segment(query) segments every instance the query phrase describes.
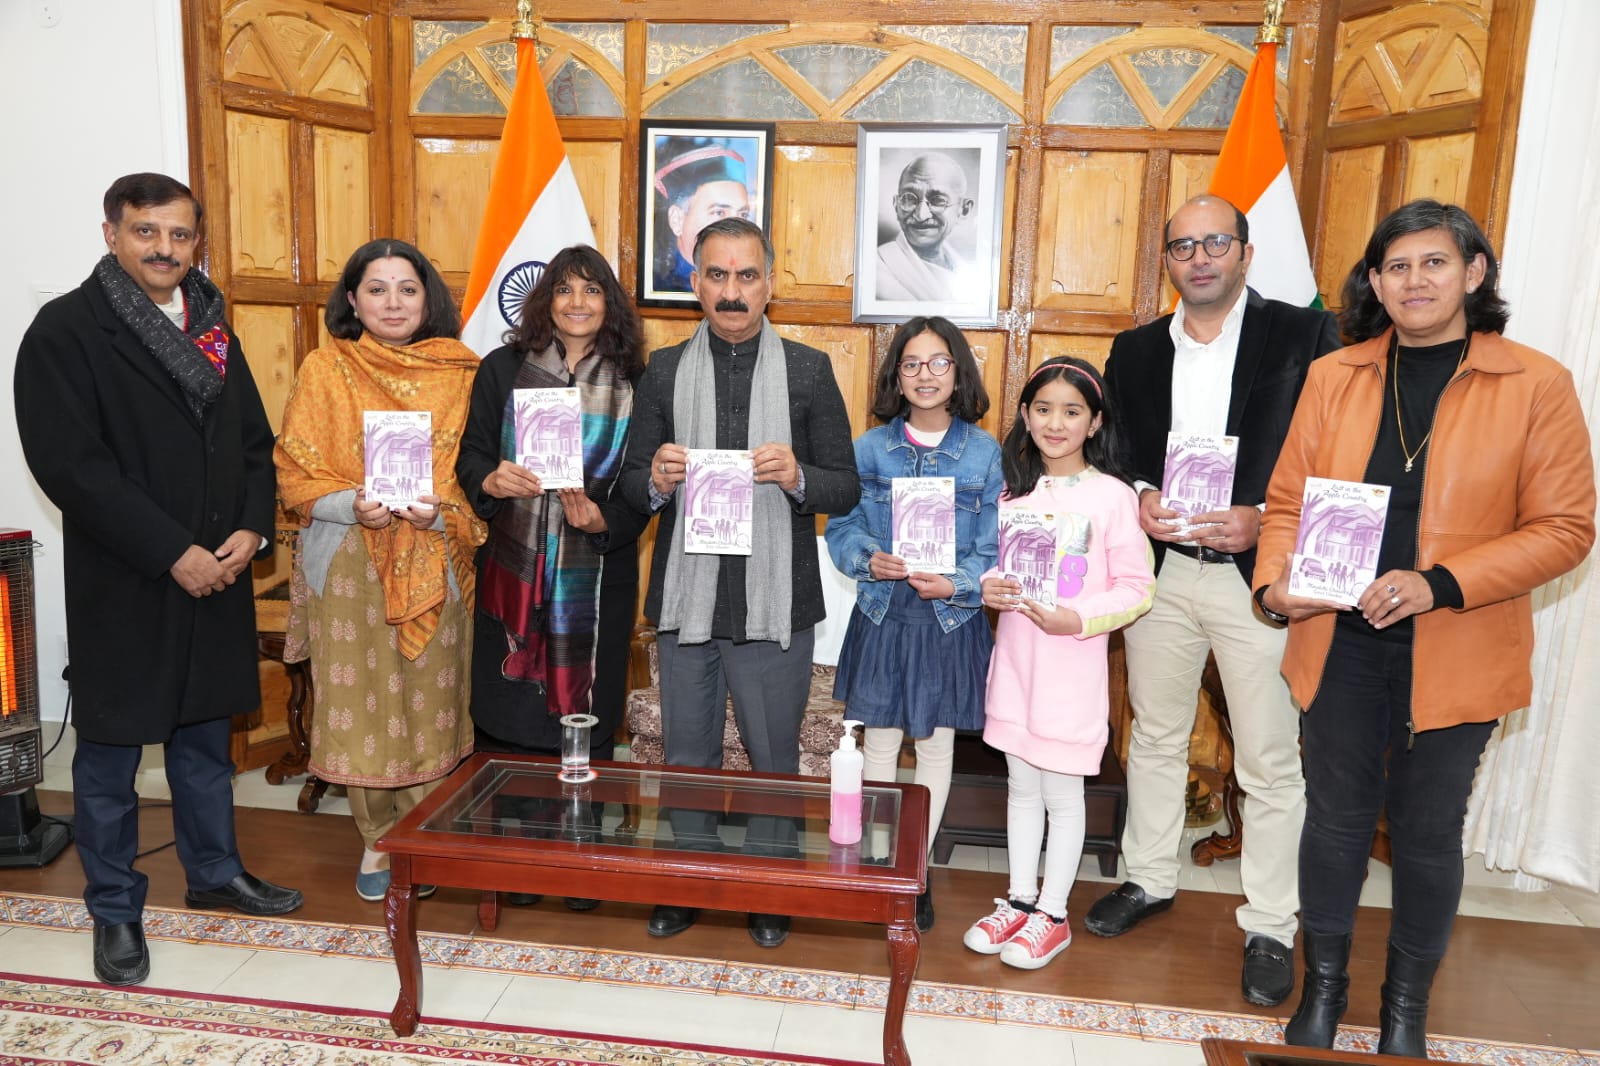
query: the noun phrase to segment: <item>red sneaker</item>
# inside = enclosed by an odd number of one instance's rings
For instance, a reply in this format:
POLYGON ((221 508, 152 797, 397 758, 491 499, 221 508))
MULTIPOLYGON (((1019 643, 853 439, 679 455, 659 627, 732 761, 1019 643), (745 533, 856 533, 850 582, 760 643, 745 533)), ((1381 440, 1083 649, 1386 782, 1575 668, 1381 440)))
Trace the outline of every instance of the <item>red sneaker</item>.
POLYGON ((995 899, 996 910, 972 925, 963 935, 963 943, 970 949, 983 954, 998 954, 1007 942, 1023 928, 1031 913, 1018 909, 1007 899, 995 899))
POLYGON ((1023 926, 1000 949, 1001 962, 1011 966, 1026 969, 1042 968, 1071 943, 1072 936, 1069 924, 1065 919, 1058 921, 1042 911, 1034 911, 1023 926))

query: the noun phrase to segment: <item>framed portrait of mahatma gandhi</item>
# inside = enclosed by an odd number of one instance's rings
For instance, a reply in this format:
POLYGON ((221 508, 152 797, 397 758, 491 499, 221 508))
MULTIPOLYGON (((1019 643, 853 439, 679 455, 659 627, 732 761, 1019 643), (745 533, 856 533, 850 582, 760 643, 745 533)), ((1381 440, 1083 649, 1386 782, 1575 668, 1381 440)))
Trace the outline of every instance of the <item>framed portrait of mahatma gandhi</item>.
POLYGON ((939 315, 963 326, 990 326, 997 323, 1001 219, 1007 126, 925 126, 865 124, 859 127, 857 151, 858 197, 853 319, 865 322, 899 321, 912 316, 939 315))
POLYGON ((648 306, 683 306, 697 303, 690 286, 694 243, 703 226, 727 216, 745 218, 770 232, 774 124, 653 120, 641 121, 640 241, 638 303, 648 306))

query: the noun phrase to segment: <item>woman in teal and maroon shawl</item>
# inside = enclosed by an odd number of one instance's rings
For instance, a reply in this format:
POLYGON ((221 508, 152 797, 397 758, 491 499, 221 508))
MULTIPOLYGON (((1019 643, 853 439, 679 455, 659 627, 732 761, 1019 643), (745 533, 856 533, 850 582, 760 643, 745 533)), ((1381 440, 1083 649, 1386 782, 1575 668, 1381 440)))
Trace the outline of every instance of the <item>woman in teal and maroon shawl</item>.
POLYGON ((611 493, 627 439, 634 380, 642 371, 642 330, 628 298, 603 256, 591 246, 574 246, 557 253, 521 306, 520 324, 506 335, 506 345, 489 354, 478 369, 457 467, 461 485, 477 513, 489 523, 489 538, 477 555, 478 598, 473 652, 471 709, 478 750, 559 754, 561 715, 587 712, 598 716, 591 757, 610 759, 625 700, 628 647, 635 617, 638 576, 635 542, 648 520, 611 493), (516 464, 514 389, 576 387, 581 407, 583 489, 544 490, 537 472, 516 464))

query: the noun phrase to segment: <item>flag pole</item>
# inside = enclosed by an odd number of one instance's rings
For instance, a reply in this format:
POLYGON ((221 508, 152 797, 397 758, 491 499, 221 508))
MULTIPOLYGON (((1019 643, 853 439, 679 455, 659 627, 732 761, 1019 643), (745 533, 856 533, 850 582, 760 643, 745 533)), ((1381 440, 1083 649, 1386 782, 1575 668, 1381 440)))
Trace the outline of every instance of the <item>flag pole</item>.
POLYGON ((514 41, 523 40, 530 40, 537 44, 537 27, 533 12, 533 5, 532 0, 516 0, 516 18, 512 25, 510 39, 514 41))
POLYGON ((1263 0, 1263 21, 1254 40, 1257 46, 1265 44, 1282 44, 1286 38, 1281 22, 1286 0, 1263 0))

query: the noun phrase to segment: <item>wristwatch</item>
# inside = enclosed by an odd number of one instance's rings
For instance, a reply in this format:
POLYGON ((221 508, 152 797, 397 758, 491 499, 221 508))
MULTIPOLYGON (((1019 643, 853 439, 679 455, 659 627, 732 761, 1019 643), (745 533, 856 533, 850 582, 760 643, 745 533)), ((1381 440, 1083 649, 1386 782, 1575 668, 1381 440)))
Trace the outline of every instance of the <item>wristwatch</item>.
POLYGON ((1264 596, 1267 586, 1264 586, 1256 591, 1254 598, 1260 611, 1268 620, 1281 625, 1286 625, 1291 621, 1288 616, 1275 611, 1265 605, 1264 596))

